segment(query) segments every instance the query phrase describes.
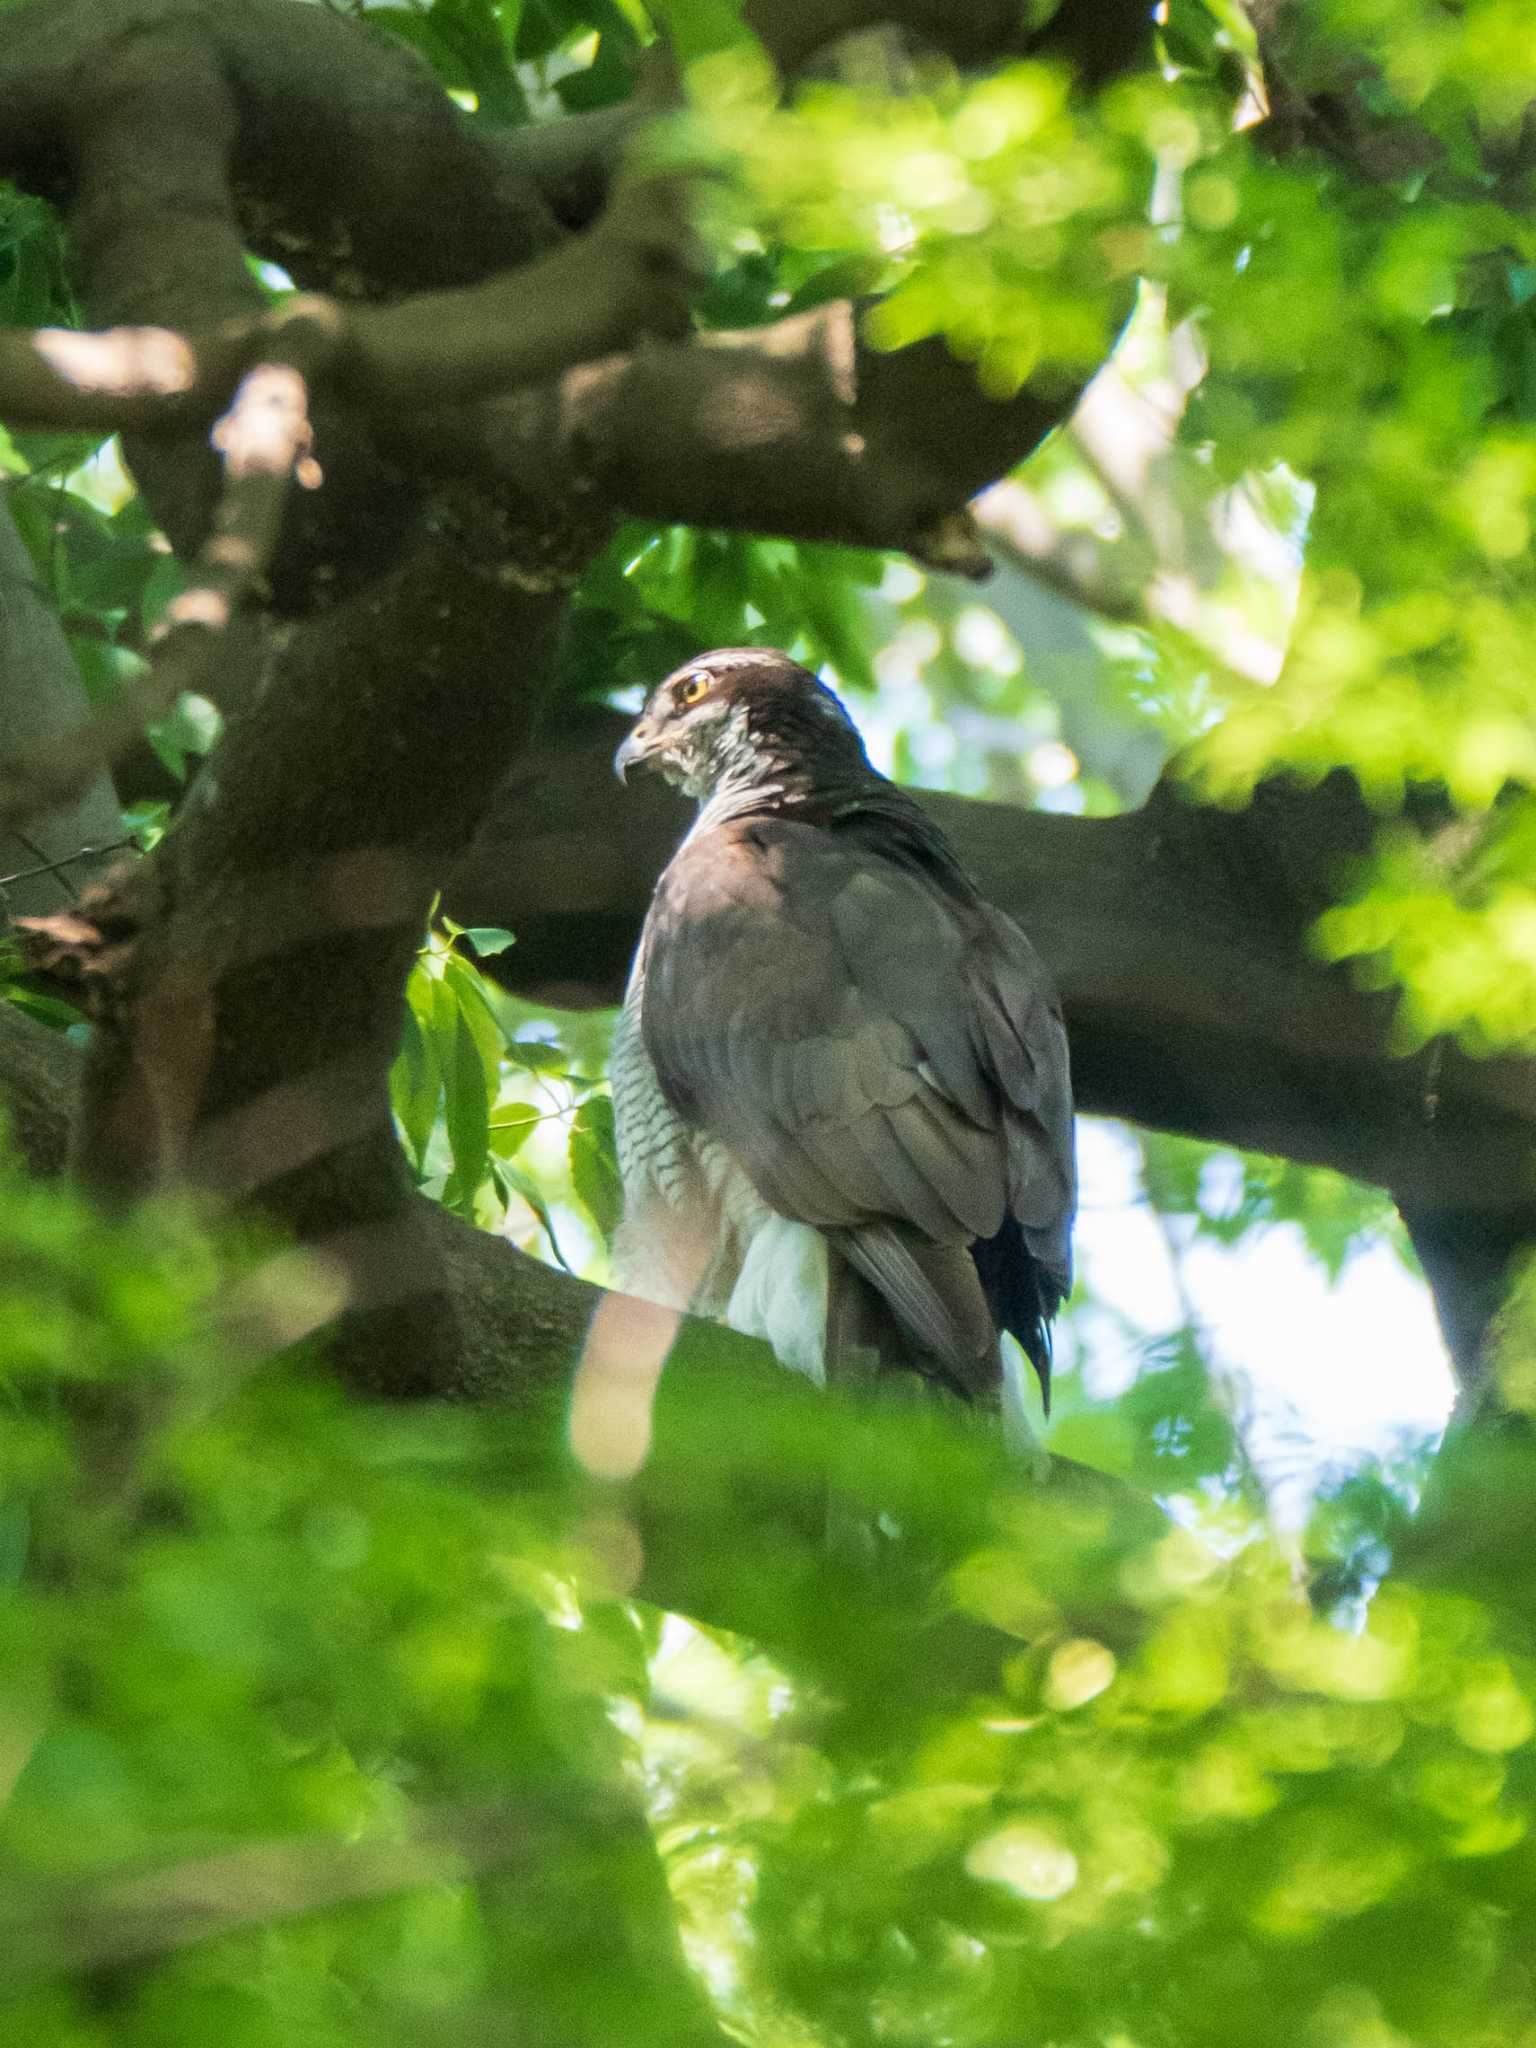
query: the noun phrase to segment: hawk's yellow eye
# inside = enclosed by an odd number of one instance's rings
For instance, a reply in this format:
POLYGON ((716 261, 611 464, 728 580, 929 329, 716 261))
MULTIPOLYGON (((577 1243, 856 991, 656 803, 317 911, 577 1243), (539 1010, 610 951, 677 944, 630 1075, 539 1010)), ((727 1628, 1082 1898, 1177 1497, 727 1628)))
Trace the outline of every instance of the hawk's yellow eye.
POLYGON ((679 688, 678 699, 684 706, 690 706, 700 701, 708 692, 712 683, 712 678, 708 672, 700 670, 693 673, 686 678, 679 688))

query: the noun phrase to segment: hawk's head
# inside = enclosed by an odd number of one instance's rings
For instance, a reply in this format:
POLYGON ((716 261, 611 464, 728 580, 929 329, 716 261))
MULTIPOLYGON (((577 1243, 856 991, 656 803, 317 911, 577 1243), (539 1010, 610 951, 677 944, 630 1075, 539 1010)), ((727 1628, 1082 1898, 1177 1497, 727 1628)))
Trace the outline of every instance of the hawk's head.
POLYGON ((837 697, 806 669, 773 648, 732 648, 710 652, 676 670, 655 689, 642 715, 615 755, 615 769, 622 779, 636 763, 648 763, 691 796, 705 801, 723 788, 743 789, 857 770, 869 773, 861 739, 837 697))

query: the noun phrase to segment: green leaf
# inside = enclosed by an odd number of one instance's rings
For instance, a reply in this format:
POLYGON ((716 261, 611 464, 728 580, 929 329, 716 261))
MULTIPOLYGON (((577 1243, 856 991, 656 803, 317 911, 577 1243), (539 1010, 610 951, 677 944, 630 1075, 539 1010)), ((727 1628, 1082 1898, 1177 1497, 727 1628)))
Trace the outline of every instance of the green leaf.
POLYGON ((170 823, 171 805, 163 799, 146 799, 125 806, 123 815, 125 832, 135 840, 142 852, 150 852, 164 835, 170 823))
POLYGON ((507 7, 498 12, 488 0, 439 0, 427 11, 404 7, 385 7, 369 10, 369 27, 382 27, 422 53, 449 89, 474 93, 480 112, 496 123, 521 124, 530 118, 527 101, 513 64, 512 43, 506 27, 507 7))
POLYGON ((418 1173, 424 1172, 426 1155, 442 1095, 442 1073, 431 1039, 423 1028, 414 1005, 409 999, 405 1007, 401 1046, 391 1070, 390 1086, 393 1108, 409 1146, 418 1173))
POLYGON ((506 1044, 506 1034, 489 997, 485 982, 474 964, 455 951, 444 958, 443 984, 451 993, 475 1042, 491 1096, 496 1094, 496 1082, 506 1044))
POLYGON ((570 112, 588 111, 614 104, 626 98, 633 86, 640 41, 634 27, 613 0, 581 0, 581 12, 599 32, 598 46, 591 62, 585 67, 567 71, 554 82, 562 105, 570 112))
POLYGON ((516 943, 514 935, 505 929, 496 927, 468 927, 460 929, 459 936, 468 940, 477 955, 483 958, 493 957, 507 950, 516 943))
POLYGON ((156 552, 151 558, 151 564, 138 596, 139 617, 142 632, 149 635, 163 621, 172 602, 187 588, 190 571, 173 555, 156 552))
POLYGON ((18 986, 11 986, 4 990, 6 1000, 50 1029, 67 1030, 83 1022, 82 1012, 61 999, 18 986))
POLYGON ((206 755, 216 743, 222 728, 222 716, 208 698, 192 693, 183 693, 166 717, 148 728, 148 737, 161 757, 179 773, 185 773, 187 761, 206 755))
POLYGON ((718 50, 752 40, 744 22, 741 0, 656 0, 655 12, 664 24, 682 62, 687 65, 718 50))
MULTIPOLYGON (((140 655, 100 637, 71 633, 68 639, 83 681, 93 702, 110 704, 119 700, 124 689, 141 679, 148 665, 140 655)), ((170 719, 159 723, 151 735, 152 739, 158 734, 164 747, 176 748, 175 726, 170 719)), ((181 774, 181 766, 173 764, 175 773, 181 774)))
POLYGON ((30 1542, 31 1518, 26 1501, 19 1499, 11 1499, 0 1504, 0 1592, 9 1591, 19 1584, 25 1568, 30 1542))
POLYGON ((527 1105, 505 1105, 496 1111, 491 1120, 491 1148, 496 1157, 505 1160, 516 1154, 534 1129, 547 1120, 549 1114, 527 1105))
POLYGON ((504 1193, 509 1190, 519 1196, 533 1212, 543 1229, 555 1260, 568 1272, 575 1272, 560 1247, 547 1201, 537 1182, 524 1170, 512 1164, 497 1160, 492 1162, 490 1170, 493 1178, 504 1193))
POLYGON ((462 1008, 458 1009, 454 1023, 451 1058, 445 1069, 444 1114, 453 1166, 444 1190, 444 1204, 458 1213, 472 1217, 473 1198, 486 1177, 489 1153, 489 1097, 486 1070, 478 1043, 462 1008))
POLYGON ((507 1040, 504 1049, 506 1057, 512 1062, 528 1071, 545 1075, 563 1074, 568 1056, 561 1047, 539 1040, 507 1040))
POLYGON ((568 1145, 568 1156, 572 1185, 605 1238, 610 1240, 622 1214, 623 1197, 615 1147, 613 1105, 609 1095, 593 1095, 583 1102, 572 1120, 568 1145))

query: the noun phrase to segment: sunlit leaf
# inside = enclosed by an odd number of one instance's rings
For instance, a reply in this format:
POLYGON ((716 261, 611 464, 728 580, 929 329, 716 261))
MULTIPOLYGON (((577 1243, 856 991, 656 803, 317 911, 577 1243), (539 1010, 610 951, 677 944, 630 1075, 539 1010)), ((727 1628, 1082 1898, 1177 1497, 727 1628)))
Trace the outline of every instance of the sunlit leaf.
POLYGON ((459 1006, 454 1017, 450 1055, 444 1066, 444 1116, 453 1165, 444 1193, 445 1204, 452 1208, 467 1208, 485 1175, 489 1156, 489 1101, 485 1063, 465 1009, 459 1006))
POLYGON ((607 1095, 593 1094, 583 1102, 570 1122, 569 1159, 573 1187, 606 1238, 612 1235, 622 1214, 623 1198, 614 1144, 613 1104, 607 1095))

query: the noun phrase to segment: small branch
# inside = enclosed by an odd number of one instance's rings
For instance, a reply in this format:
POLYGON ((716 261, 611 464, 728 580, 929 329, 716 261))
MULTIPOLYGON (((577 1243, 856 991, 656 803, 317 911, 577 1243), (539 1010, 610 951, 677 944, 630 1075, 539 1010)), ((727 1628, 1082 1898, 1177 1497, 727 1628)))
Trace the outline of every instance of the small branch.
MULTIPOLYGON (((130 838, 123 838, 100 847, 88 846, 68 855, 42 862, 34 867, 0 876, 0 890, 48 874, 58 874, 72 893, 77 893, 62 871, 78 863, 96 860, 112 853, 133 847, 136 842, 130 838)), ((17 834, 26 843, 25 835, 17 834)))
POLYGON ((160 1869, 70 1888, 26 1911, 0 1916, 0 1976, 12 1982, 165 1956, 244 1928, 279 1924, 326 1910, 432 1886, 457 1885, 497 1870, 530 1877, 568 1842, 572 1828, 590 1831, 631 1820, 632 1810, 614 1795, 572 1789, 558 1797, 496 1800, 427 1809, 400 1838, 352 1841, 326 1836, 268 1839, 190 1858, 160 1869))
MULTIPOLYGON (((170 606, 169 625, 151 656, 148 671, 112 706, 102 709, 39 756, 0 767, 0 830, 16 830, 30 818, 75 800, 147 725, 166 715, 183 691, 218 694, 209 682, 226 631, 243 602, 260 589, 277 543, 290 479, 311 461, 306 381, 293 360, 267 362, 248 372, 212 438, 223 459, 225 486, 210 535, 200 553, 190 586, 170 606)), ((325 322, 308 310, 283 325, 290 355, 324 354, 334 339, 325 322)))
POLYGON ((158 673, 158 693, 168 706, 183 689, 202 689, 221 637, 242 602, 263 589, 263 581, 280 533, 289 484, 295 477, 309 488, 320 482, 318 467, 313 461, 306 378, 292 360, 260 364, 243 379, 229 413, 216 426, 211 438, 223 461, 225 487, 210 534, 196 563, 190 585, 169 606, 167 626, 151 660, 158 673))
POLYGON ((1134 586, 1112 574, 1109 552, 1089 534, 1065 530, 1057 525, 1036 495, 1020 480, 1010 477, 983 493, 972 509, 983 535, 1035 582, 1074 605, 1118 624, 1144 623, 1148 609, 1134 586))

